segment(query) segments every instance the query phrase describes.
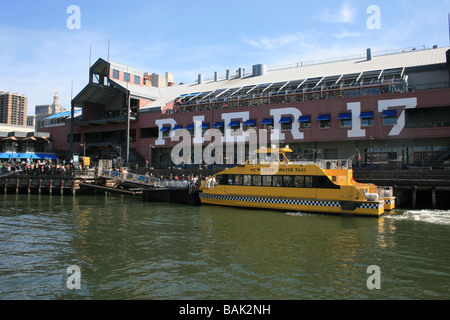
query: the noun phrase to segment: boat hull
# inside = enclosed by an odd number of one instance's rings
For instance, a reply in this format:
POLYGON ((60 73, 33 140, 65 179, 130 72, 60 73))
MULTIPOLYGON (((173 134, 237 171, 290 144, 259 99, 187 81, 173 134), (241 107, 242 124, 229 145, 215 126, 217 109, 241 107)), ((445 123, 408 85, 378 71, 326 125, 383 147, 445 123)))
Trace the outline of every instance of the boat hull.
POLYGON ((292 211, 312 212, 338 214, 345 214, 371 216, 380 216, 384 214, 385 210, 385 201, 363 201, 359 202, 353 201, 346 201, 307 199, 302 199, 278 197, 265 197, 238 195, 228 195, 201 192, 200 195, 201 204, 254 208, 275 210, 292 211))

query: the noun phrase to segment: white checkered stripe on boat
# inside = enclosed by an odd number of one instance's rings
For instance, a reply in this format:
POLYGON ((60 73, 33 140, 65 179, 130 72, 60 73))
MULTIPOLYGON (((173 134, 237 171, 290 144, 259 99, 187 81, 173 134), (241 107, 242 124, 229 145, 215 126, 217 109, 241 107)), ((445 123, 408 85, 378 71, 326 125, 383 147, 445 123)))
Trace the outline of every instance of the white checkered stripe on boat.
POLYGON ((383 207, 384 205, 384 204, 380 202, 381 203, 363 203, 359 205, 359 208, 366 209, 378 209, 383 207))
POLYGON ((338 207, 340 207, 340 203, 333 201, 308 200, 287 199, 271 198, 254 197, 236 196, 220 195, 206 194, 201 193, 200 196, 204 198, 208 198, 212 199, 234 201, 251 202, 262 203, 266 203, 289 204, 298 205, 315 206, 338 207))
MULTIPOLYGON (((220 195, 208 194, 200 193, 200 197, 219 200, 236 201, 246 202, 265 203, 287 204, 298 205, 311 206, 334 207, 341 207, 341 203, 336 201, 314 200, 307 200, 289 199, 271 198, 257 197, 253 197, 230 195, 220 195)), ((383 207, 383 202, 375 203, 362 203, 356 208, 367 209, 379 209, 383 207)))

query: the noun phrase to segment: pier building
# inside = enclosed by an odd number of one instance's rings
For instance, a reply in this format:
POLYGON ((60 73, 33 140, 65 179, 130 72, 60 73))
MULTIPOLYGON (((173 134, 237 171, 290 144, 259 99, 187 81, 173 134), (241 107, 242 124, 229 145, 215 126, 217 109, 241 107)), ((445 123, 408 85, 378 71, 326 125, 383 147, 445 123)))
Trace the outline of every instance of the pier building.
MULTIPOLYGON (((45 120, 42 130, 50 133, 54 150, 60 157, 70 158, 83 152, 92 159, 122 158, 126 163, 144 165, 147 161, 150 167, 159 168, 174 166, 170 152, 181 140, 172 138, 180 135, 180 129, 187 129, 192 145, 199 143, 204 149, 210 142, 202 136, 208 129, 217 128, 223 133, 222 143, 248 142, 247 129, 268 129, 267 142, 276 129, 279 134, 280 144, 288 144, 295 160, 346 159, 354 155, 357 166, 379 168, 446 167, 450 153, 450 47, 416 47, 375 53, 370 49, 360 55, 309 62, 300 62, 276 68, 261 64, 235 70, 212 71, 210 76, 200 74, 194 83, 174 85, 174 76, 169 73, 161 76, 138 70, 130 66, 100 58, 90 68, 88 84, 72 99, 72 111, 57 114, 45 120), (241 129, 240 136, 235 136, 235 129, 241 129)), ((236 163, 237 159, 223 159, 223 163, 236 163)))

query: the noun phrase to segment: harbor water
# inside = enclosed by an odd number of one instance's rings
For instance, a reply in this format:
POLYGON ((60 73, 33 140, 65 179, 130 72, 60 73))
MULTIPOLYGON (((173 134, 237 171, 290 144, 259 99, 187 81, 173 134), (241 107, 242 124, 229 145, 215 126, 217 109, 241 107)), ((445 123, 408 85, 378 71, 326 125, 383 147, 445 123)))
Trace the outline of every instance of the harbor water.
POLYGON ((355 300, 450 299, 450 211, 428 210, 400 210, 380 218, 342 216, 255 210, 210 206, 187 206, 164 203, 147 203, 138 198, 115 195, 78 196, 14 195, 0 195, 0 300, 110 299, 197 300, 322 300, 348 299, 355 300), (379 283, 375 289, 370 283, 379 283), (72 282, 74 275, 78 281, 72 282))

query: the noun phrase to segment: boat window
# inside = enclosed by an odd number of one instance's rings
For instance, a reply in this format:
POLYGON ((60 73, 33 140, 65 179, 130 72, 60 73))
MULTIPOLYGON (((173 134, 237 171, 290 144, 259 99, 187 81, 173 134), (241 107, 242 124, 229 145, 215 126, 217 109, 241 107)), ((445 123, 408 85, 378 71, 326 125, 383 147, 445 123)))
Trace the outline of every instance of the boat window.
POLYGON ((313 182, 313 178, 310 176, 305 176, 305 187, 308 188, 312 188, 313 182))
POLYGON ((227 185, 228 183, 228 175, 218 175, 216 176, 216 180, 218 184, 219 185, 227 185))
POLYGON ((299 188, 303 188, 304 186, 304 176, 295 176, 294 179, 294 187, 299 188))
POLYGON ((242 175, 235 175, 234 180, 234 185, 242 185, 242 175))
POLYGON ((243 178, 243 185, 246 186, 251 186, 252 184, 252 176, 250 175, 244 175, 243 178))
POLYGON ((261 175, 254 175, 253 178, 253 186, 261 186, 262 178, 261 180, 261 175))
POLYGON ((272 186, 272 176, 262 176, 262 185, 265 186, 270 186, 268 187, 272 186))
POLYGON ((313 184, 314 188, 337 189, 341 188, 340 187, 332 182, 327 176, 315 176, 313 180, 313 184))
POLYGON ((294 185, 294 177, 292 176, 284 176, 283 179, 283 187, 293 187, 294 185))
POLYGON ((319 188, 320 188, 326 185, 327 183, 328 178, 323 176, 318 176, 320 177, 317 177, 316 183, 316 187, 319 188))
POLYGON ((275 176, 277 175, 273 176, 272 182, 272 186, 275 187, 281 187, 282 185, 282 176, 275 176))

